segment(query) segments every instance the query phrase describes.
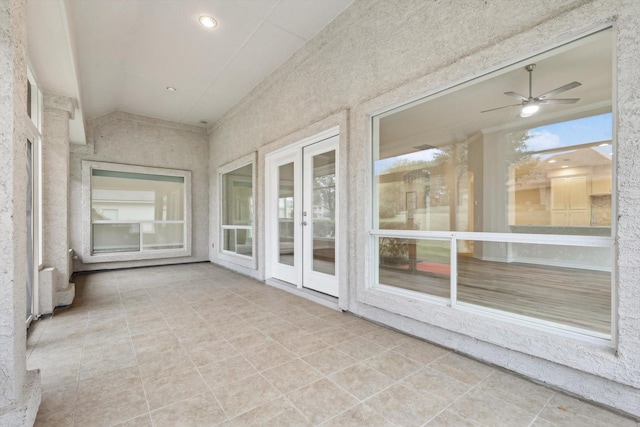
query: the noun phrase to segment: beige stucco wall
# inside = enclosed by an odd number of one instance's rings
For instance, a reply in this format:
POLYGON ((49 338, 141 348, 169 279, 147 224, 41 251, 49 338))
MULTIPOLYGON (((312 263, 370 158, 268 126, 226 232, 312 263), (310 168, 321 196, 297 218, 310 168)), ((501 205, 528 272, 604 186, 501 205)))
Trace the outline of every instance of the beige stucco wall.
MULTIPOLYGON (((219 219, 217 212, 217 167, 249 153, 258 150, 258 188, 264 191, 264 151, 277 142, 306 138, 320 131, 318 123, 329 126, 329 118, 345 110, 347 115, 340 137, 348 139, 343 154, 349 177, 345 185, 348 201, 347 245, 350 270, 340 281, 347 290, 349 311, 379 321, 584 397, 640 416, 640 279, 640 145, 637 140, 640 133, 640 2, 629 0, 576 1, 570 0, 537 1, 509 0, 434 2, 399 0, 358 0, 212 127, 210 143, 210 178, 211 242, 217 241, 219 219), (616 348, 422 302, 368 289, 370 194, 369 136, 368 119, 374 112, 432 93, 522 59, 608 25, 614 25, 617 55, 614 104, 617 136, 617 262, 618 330, 616 348)), ((258 270, 234 268, 255 277, 264 278, 264 262, 258 258, 258 270)), ((264 198, 258 197, 257 216, 264 216, 264 198)), ((258 239, 264 234, 258 217, 258 239)), ((217 261, 213 249, 210 258, 217 261)))
POLYGON ((82 254, 82 160, 85 160, 191 171, 192 187, 191 201, 192 241, 191 256, 174 258, 120 262, 96 263, 82 263, 81 258, 74 263, 74 271, 86 271, 141 266, 204 261, 208 259, 208 160, 209 155, 208 138, 205 129, 125 113, 117 112, 87 121, 88 146, 71 146, 70 237, 71 248, 78 254, 82 254))
POLYGON ((63 306, 71 303, 75 294, 73 287, 69 285, 69 277, 71 273, 68 266, 69 228, 69 120, 75 109, 73 99, 44 92, 43 97, 42 137, 42 217, 43 267, 45 271, 40 273, 39 290, 39 314, 49 314, 58 306, 63 306))
POLYGON ((27 229, 26 211, 27 199, 27 138, 26 125, 29 119, 26 112, 27 89, 26 42, 26 22, 25 17, 26 1, 22 0, 0 1, 0 106, 0 224, 0 426, 22 426, 33 425, 41 397, 40 372, 26 370, 26 292, 27 266, 26 257, 27 229))

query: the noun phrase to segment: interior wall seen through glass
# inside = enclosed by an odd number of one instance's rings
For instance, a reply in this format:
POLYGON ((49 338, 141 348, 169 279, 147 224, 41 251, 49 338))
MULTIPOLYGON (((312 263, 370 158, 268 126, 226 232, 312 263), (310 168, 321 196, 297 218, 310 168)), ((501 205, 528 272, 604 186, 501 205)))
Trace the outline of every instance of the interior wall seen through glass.
POLYGON ((374 118, 374 182, 377 209, 374 228, 437 231, 514 232, 546 234, 611 235, 612 190, 613 122, 611 111, 612 87, 611 30, 585 38, 556 50, 480 78, 441 94, 409 104, 374 118), (537 113, 526 115, 522 110, 530 104, 536 104, 537 113), (529 78, 532 79, 532 98, 529 98, 529 78), (536 65, 531 71, 525 68, 529 65, 536 65), (535 98, 546 93, 542 100, 535 98))

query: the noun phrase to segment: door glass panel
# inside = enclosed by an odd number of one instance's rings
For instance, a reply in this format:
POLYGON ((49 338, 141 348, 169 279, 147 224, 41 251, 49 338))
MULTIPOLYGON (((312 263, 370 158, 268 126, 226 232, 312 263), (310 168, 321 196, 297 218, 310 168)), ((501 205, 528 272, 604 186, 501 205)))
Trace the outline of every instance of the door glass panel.
POLYGON ((313 156, 313 172, 312 195, 313 199, 311 216, 313 231, 313 270, 327 274, 335 275, 335 195, 335 185, 336 181, 335 168, 335 150, 313 156))
POLYGON ((294 163, 288 163, 279 167, 278 172, 278 225, 279 247, 279 263, 294 266, 294 168, 294 163))

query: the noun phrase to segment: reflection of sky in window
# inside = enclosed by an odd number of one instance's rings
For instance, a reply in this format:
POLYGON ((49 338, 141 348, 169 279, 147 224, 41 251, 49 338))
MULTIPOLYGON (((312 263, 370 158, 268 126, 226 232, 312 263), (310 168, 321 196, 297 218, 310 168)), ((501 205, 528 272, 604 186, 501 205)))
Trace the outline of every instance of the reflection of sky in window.
MULTIPOLYGON (((527 132, 531 137, 527 142, 527 150, 532 152, 548 150, 603 141, 612 141, 612 112, 599 115, 586 117, 533 128, 527 132)), ((394 164, 402 160, 415 161, 430 161, 442 150, 430 149, 375 161, 375 175, 379 175, 394 164)), ((611 159, 612 146, 609 144, 605 146, 597 146, 592 148, 611 159)), ((559 154, 559 151, 538 155, 543 160, 551 156, 559 154)), ((570 149, 566 152, 574 151, 570 149)))
MULTIPOLYGON (((527 141, 527 149, 530 151, 540 151, 602 141, 612 141, 612 113, 607 113, 599 115, 546 125, 531 129, 528 132, 531 138, 527 141)), ((602 154, 608 155, 612 152, 611 145, 594 148, 602 154)))
POLYGON ((433 160, 437 155, 442 153, 442 150, 436 149, 429 149, 416 152, 413 152, 398 156, 379 160, 375 161, 374 170, 375 168, 375 175, 379 175, 385 171, 388 168, 399 162, 404 161, 423 161, 427 162, 433 160))

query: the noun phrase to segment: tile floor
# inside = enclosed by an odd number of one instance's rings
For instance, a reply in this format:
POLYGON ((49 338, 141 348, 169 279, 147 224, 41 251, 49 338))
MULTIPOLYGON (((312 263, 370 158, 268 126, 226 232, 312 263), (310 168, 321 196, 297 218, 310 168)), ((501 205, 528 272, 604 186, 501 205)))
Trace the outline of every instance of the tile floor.
POLYGON ((635 422, 427 343, 343 313, 339 313, 226 270, 206 263, 98 273, 76 277, 77 297, 73 307, 33 324, 28 337, 28 367, 41 369, 44 391, 36 426, 238 426, 253 425, 280 426, 529 426, 637 426, 635 422))

